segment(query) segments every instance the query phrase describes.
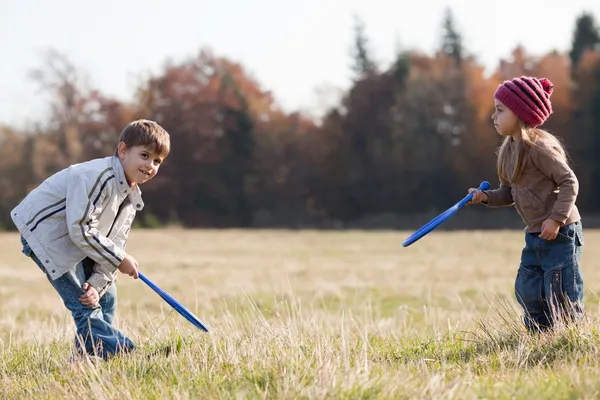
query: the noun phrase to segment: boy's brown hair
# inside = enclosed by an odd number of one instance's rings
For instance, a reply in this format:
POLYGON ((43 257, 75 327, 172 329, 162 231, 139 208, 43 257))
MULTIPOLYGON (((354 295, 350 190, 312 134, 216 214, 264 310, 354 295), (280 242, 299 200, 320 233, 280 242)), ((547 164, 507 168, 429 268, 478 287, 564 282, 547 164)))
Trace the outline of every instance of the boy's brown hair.
MULTIPOLYGON (((170 151, 170 138, 168 132, 157 123, 154 121, 143 119, 139 119, 128 124, 123 130, 120 135, 119 142, 124 142, 127 147, 138 146, 147 146, 151 148, 153 152, 166 159, 170 151)), ((115 155, 119 155, 117 153, 118 149, 115 150, 115 155)))

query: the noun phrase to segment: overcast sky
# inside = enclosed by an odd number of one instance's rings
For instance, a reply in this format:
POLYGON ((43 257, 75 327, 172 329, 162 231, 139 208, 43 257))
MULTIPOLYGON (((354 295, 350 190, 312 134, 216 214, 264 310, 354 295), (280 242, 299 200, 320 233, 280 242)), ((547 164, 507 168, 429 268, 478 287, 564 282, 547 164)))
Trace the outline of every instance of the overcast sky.
POLYGON ((108 0, 97 2, 66 0, 0 0, 0 122, 20 126, 29 121, 42 118, 45 111, 45 100, 28 76, 28 71, 41 65, 41 51, 51 47, 65 54, 89 75, 92 84, 106 94, 128 101, 133 94, 137 76, 148 71, 158 72, 167 59, 181 60, 195 55, 204 46, 209 46, 219 56, 225 56, 242 63, 264 88, 273 91, 279 104, 288 110, 299 109, 316 112, 322 103, 317 93, 319 89, 345 89, 349 85, 353 16, 356 12, 364 19, 374 57, 385 66, 390 62, 397 48, 417 48, 430 53, 439 45, 441 22, 446 5, 452 8, 468 49, 491 70, 499 59, 509 57, 512 49, 519 43, 532 53, 542 53, 553 49, 568 50, 576 17, 583 11, 590 11, 600 20, 600 0, 505 0, 496 2, 477 0, 422 0, 418 1, 364 0, 241 0, 197 1, 108 0))

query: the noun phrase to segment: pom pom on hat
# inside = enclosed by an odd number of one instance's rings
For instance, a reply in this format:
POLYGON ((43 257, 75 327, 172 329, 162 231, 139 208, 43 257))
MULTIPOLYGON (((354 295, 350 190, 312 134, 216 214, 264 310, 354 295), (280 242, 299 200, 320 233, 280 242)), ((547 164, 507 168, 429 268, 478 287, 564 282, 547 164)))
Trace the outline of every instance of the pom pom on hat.
POLYGON ((551 95, 554 87, 551 81, 545 78, 538 79, 541 84, 545 92, 549 95, 551 95))

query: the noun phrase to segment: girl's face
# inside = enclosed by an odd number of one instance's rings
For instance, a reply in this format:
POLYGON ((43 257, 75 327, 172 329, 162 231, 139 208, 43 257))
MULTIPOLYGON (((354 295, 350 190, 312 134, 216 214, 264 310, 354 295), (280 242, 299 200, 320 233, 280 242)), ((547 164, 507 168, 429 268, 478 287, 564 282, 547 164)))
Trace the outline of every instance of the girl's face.
POLYGON ((141 184, 146 182, 153 178, 157 173, 160 166, 163 160, 163 157, 156 155, 147 146, 137 146, 127 147, 122 141, 118 147, 118 154, 123 166, 126 178, 130 185, 137 184, 141 184))
POLYGON ((503 136, 512 136, 517 138, 520 131, 520 126, 518 118, 515 114, 502 103, 496 99, 494 99, 495 103, 495 111, 492 115, 492 119, 497 132, 503 136))

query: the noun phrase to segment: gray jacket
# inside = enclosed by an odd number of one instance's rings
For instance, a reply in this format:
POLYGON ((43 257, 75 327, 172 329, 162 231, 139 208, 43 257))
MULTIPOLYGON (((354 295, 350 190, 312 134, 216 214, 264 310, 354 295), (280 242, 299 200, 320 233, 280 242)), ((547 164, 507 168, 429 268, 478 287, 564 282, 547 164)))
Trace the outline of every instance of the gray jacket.
POLYGON ((44 265, 51 279, 57 279, 87 257, 95 261, 93 272, 88 282, 102 295, 116 278, 117 269, 124 258, 127 239, 136 211, 142 210, 144 205, 138 185, 129 188, 120 159, 115 156, 110 156, 73 165, 54 174, 27 195, 11 212, 11 217, 16 226, 33 251, 44 265))

